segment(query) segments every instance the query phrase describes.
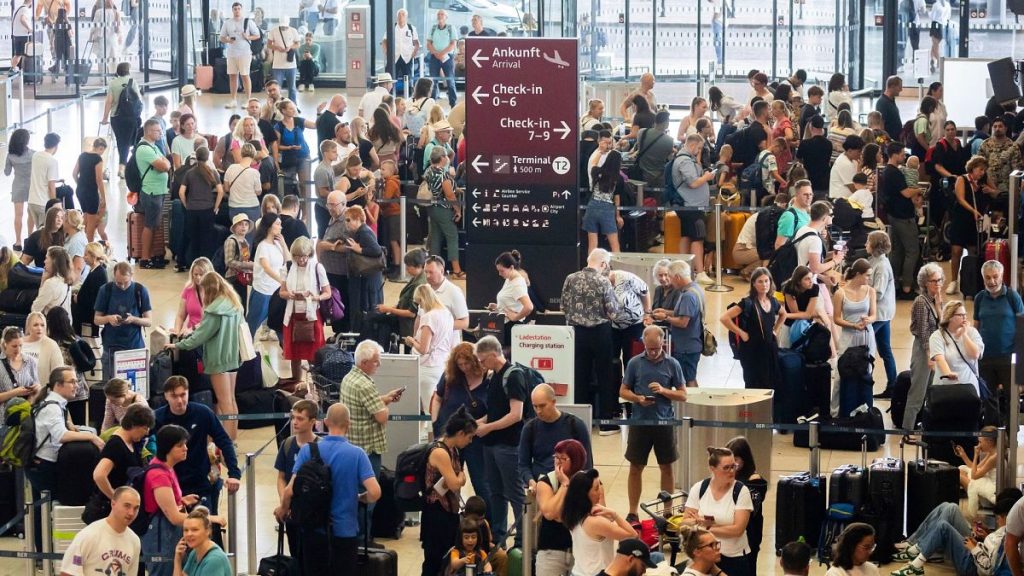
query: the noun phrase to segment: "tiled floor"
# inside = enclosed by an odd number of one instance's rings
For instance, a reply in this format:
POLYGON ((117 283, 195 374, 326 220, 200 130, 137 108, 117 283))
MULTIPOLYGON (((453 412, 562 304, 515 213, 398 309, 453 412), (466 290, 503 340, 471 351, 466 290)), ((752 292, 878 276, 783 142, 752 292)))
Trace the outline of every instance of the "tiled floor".
MULTIPOLYGON (((238 495, 239 518, 234 528, 239 530, 238 568, 240 573, 256 571, 247 561, 245 512, 249 498, 255 498, 256 558, 272 554, 276 545, 273 520, 270 512, 277 504, 273 463, 275 451, 271 446, 258 458, 255 465, 256 493, 251 495, 243 489, 238 495)), ((792 447, 791 436, 775 435, 771 456, 772 470, 761 470, 770 474, 772 486, 764 506, 766 516, 764 546, 758 562, 762 574, 782 574, 772 553, 776 515, 774 485, 780 475, 808 469, 808 451, 792 447)), ((610 505, 621 512, 626 510, 626 479, 628 467, 622 456, 623 450, 621 436, 594 437, 595 462, 605 486, 610 505)), ((137 270, 136 279, 150 288, 158 323, 171 326, 185 277, 168 269, 161 271, 137 270)), ((697 379, 703 386, 742 387, 742 370, 731 356, 728 347, 723 345, 715 357, 701 360, 697 379)), ((77 110, 73 107, 53 114, 54 129, 65 137, 59 152, 62 174, 68 179, 80 146, 77 110)), ((418 542, 418 527, 409 527, 400 540, 385 543, 399 552, 402 576, 417 574, 422 556, 418 542)), ((910 303, 900 302, 893 326, 892 342, 898 365, 905 369, 909 363, 911 338, 908 333, 910 303)), ((223 133, 229 113, 222 108, 224 97, 203 95, 199 109, 200 126, 203 132, 223 133)), ((112 193, 109 230, 116 258, 125 257, 125 208, 122 191, 112 193)), ((735 278, 727 278, 727 283, 736 289, 730 293, 707 293, 708 318, 717 318, 729 304, 746 293, 746 286, 735 278)), ((9 238, 13 235, 12 218, 9 201, 9 179, 0 177, 0 235, 9 238)), ((241 431, 238 442, 241 454, 259 449, 270 437, 270 428, 241 431)), ((827 471, 841 464, 861 462, 859 453, 823 451, 820 468, 827 471)), ((322 89, 313 94, 299 94, 299 105, 311 112, 317 102, 330 96, 330 92, 322 89)), ((24 573, 24 562, 0 558, 0 576, 24 573)), ((86 103, 87 135, 91 135, 101 109, 98 100, 86 103)), ((657 469, 651 466, 644 475, 644 494, 649 497, 658 491, 657 469)), ((899 455, 898 438, 890 437, 883 451, 870 455, 874 457, 884 454, 899 455)), ((38 148, 47 129, 45 121, 33 127, 33 145, 38 148)), ((396 300, 399 285, 389 283, 386 287, 386 302, 396 300)), ((21 542, 9 538, 0 540, 2 549, 20 549, 21 542)), ((709 322, 720 342, 725 343, 725 330, 716 322, 709 322)), ((928 565, 928 573, 952 573, 949 567, 928 565)), ((29 109, 45 109, 46 103, 29 103, 29 109)), ((816 565, 811 573, 820 574, 825 571, 816 565)), ((701 477, 705 470, 694 470, 695 477, 701 477)))

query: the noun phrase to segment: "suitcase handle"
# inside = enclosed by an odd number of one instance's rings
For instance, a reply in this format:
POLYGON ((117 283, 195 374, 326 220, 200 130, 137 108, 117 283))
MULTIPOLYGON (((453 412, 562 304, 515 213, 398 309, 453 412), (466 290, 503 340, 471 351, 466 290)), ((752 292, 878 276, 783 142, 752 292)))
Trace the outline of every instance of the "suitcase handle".
POLYGON ((286 528, 285 522, 279 522, 278 525, 277 555, 279 557, 284 556, 284 543, 286 528))

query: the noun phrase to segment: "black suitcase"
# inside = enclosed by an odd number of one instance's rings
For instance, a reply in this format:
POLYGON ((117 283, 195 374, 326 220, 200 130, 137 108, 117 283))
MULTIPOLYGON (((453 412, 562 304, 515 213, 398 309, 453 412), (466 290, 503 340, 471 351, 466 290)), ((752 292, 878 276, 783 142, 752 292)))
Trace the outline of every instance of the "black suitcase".
POLYGON ((169 247, 179 266, 187 266, 191 264, 185 260, 186 233, 185 230, 185 209, 182 203, 179 199, 173 199, 171 205, 171 214, 169 240, 169 247))
POLYGON ((953 443, 959 444, 966 450, 969 456, 973 454, 973 448, 978 440, 972 436, 954 437, 929 435, 928 432, 957 432, 961 431, 974 432, 980 430, 980 418, 981 402, 973 385, 969 384, 942 384, 941 380, 929 386, 921 419, 923 434, 922 439, 929 447, 929 458, 957 465, 963 462, 953 452, 953 443))
POLYGON ((9 313, 0 311, 0 329, 12 326, 24 329, 27 321, 27 315, 25 314, 9 313))
POLYGON ((984 284, 981 274, 981 266, 983 259, 976 254, 966 253, 961 262, 958 281, 960 292, 967 298, 973 298, 978 292, 984 288, 984 284))
POLYGON ((917 423, 908 423, 904 426, 903 419, 907 403, 908 396, 911 384, 911 370, 906 370, 899 373, 895 382, 890 401, 890 406, 887 411, 890 415, 894 427, 901 429, 914 429, 917 423))
POLYGON ((57 476, 56 488, 54 497, 62 506, 85 506, 92 494, 97 490, 92 474, 99 462, 99 456, 100 450, 92 442, 86 441, 65 442, 58 451, 57 464, 61 472, 57 476))
POLYGON ((807 391, 805 385, 804 364, 802 356, 797 352, 785 349, 778 349, 778 361, 780 375, 773 408, 773 418, 776 423, 795 424, 799 416, 806 416, 809 412, 810 407, 807 402, 807 391))
POLYGON ((211 93, 224 94, 230 93, 230 87, 229 78, 227 72, 227 62, 225 58, 215 58, 213 66, 213 84, 210 91, 211 93))
POLYGON ((895 458, 878 458, 873 461, 869 470, 869 503, 863 518, 876 530, 876 549, 870 558, 884 565, 891 560, 896 544, 903 532, 905 482, 903 461, 895 458))
POLYGON ((38 294, 38 289, 5 289, 0 294, 0 311, 27 315, 31 310, 32 304, 38 294))
POLYGON ((931 511, 943 502, 958 503, 960 486, 959 479, 959 469, 946 462, 936 460, 921 459, 912 461, 907 464, 907 493, 913 497, 907 497, 907 523, 906 530, 907 534, 911 534, 916 530, 931 511))
POLYGON ((831 473, 829 491, 829 505, 840 503, 848 503, 853 505, 855 512, 861 510, 868 502, 869 489, 868 472, 864 467, 849 464, 838 467, 831 473))
MULTIPOLYGON (((351 572, 355 576, 398 576, 398 555, 396 550, 375 548, 370 548, 370 534, 364 530, 364 543, 362 549, 358 551, 355 569, 351 572)), ((360 502, 366 522, 370 520, 369 507, 360 502)))
MULTIPOLYGON (((0 466, 0 526, 5 525, 15 517, 18 511, 17 498, 17 490, 16 473, 14 469, 6 465, 0 466)), ((1 536, 18 532, 22 529, 16 525, 7 532, 0 533, 1 536)))
POLYGON ((395 502, 394 495, 395 472, 383 466, 377 478, 381 488, 381 498, 377 501, 373 511, 372 534, 373 538, 399 539, 404 529, 406 517, 405 513, 398 508, 395 502))
POLYGON ((101 430, 101 426, 104 419, 106 398, 104 391, 104 383, 91 384, 89 388, 88 407, 88 416, 87 420, 88 424, 97 430, 101 430))
MULTIPOLYGON (((862 446, 862 439, 866 436, 866 450, 875 453, 884 442, 884 434, 865 434, 861 432, 840 432, 821 430, 819 436, 819 447, 832 450, 842 450, 853 451, 860 450, 862 446)), ((883 430, 884 426, 881 411, 877 408, 872 407, 867 412, 863 412, 851 417, 839 418, 825 418, 819 420, 822 426, 831 426, 849 428, 856 428, 860 430, 883 430)), ((809 447, 808 431, 803 430, 794 431, 794 446, 801 447, 809 447)))
POLYGON ((804 369, 804 378, 806 390, 806 400, 809 410, 817 413, 821 416, 829 414, 831 398, 831 365, 827 362, 805 362, 804 369))
POLYGON ((284 554, 284 547, 285 527, 283 523, 278 523, 278 540, 276 554, 272 556, 266 557, 261 559, 258 566, 257 576, 298 576, 302 573, 298 562, 289 556, 284 554))
POLYGON ((775 538, 777 554, 781 553, 782 546, 803 537, 804 541, 813 548, 817 546, 826 507, 826 479, 823 474, 813 478, 809 472, 804 472, 793 475, 784 476, 779 479, 777 487, 777 505, 775 538))

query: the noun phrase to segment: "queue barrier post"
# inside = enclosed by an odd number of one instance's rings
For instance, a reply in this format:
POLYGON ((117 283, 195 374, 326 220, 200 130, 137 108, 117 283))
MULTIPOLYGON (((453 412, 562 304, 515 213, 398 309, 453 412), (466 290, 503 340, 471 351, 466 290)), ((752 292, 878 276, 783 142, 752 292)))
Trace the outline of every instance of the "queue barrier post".
POLYGON ((535 493, 531 490, 526 492, 525 499, 525 507, 524 514, 520 523, 523 534, 522 540, 523 550, 522 576, 533 576, 534 569, 533 564, 535 551, 537 543, 537 526, 534 519, 537 517, 537 505, 535 493))
MULTIPOLYGON (((42 544, 42 553, 47 554, 53 552, 51 507, 52 508, 50 497, 52 492, 44 490, 41 494, 42 503, 39 508, 39 512, 41 520, 42 544)), ((53 576, 53 566, 51 560, 44 560, 42 564, 43 568, 43 576, 53 576)), ((34 539, 33 533, 26 533, 25 540, 32 543, 34 539)))
POLYGON ((716 235, 715 242, 715 266, 716 272, 715 279, 715 283, 705 289, 707 292, 721 293, 729 292, 733 290, 731 286, 723 284, 722 279, 722 228, 721 224, 722 208, 722 204, 717 201, 714 205, 716 235))
MULTIPOLYGON (((407 253, 407 197, 403 194, 399 196, 400 211, 400 242, 401 252, 403 256, 407 253)), ((399 273, 401 282, 408 282, 409 278, 404 265, 399 264, 399 273)))
MULTIPOLYGON (((35 524, 39 521, 38 514, 38 508, 30 504, 24 504, 26 484, 24 473, 20 470, 17 473, 17 479, 16 483, 23 505, 21 509, 25 511, 24 518, 24 532, 25 536, 22 541, 22 548, 25 553, 30 553, 34 552, 34 530, 35 524)), ((35 571, 35 564, 33 560, 26 560, 26 576, 36 576, 35 571)))
POLYGON ((225 543, 227 548, 226 552, 228 556, 231 567, 232 573, 238 574, 237 563, 238 542, 237 527, 237 492, 233 493, 229 491, 227 498, 227 539, 225 543))
POLYGON ((83 141, 86 136, 85 109, 85 94, 83 93, 79 95, 78 102, 78 110, 80 129, 80 134, 83 141))
MULTIPOLYGON (((1005 459, 1001 457, 997 458, 996 471, 996 493, 1013 484, 1007 484, 1005 459)), ((1001 455, 1006 453, 1007 433, 1007 428, 1003 426, 999 428, 996 438, 996 453, 1001 455)))
POLYGON ((820 467, 820 458, 819 431, 820 423, 815 421, 809 423, 809 428, 808 433, 810 453, 809 460, 809 468, 811 479, 815 478, 819 475, 820 467))
POLYGON ((53 130, 53 108, 48 108, 46 112, 47 132, 52 134, 53 130))
POLYGON ((256 488, 255 465, 256 456, 253 452, 246 453, 246 515, 247 565, 249 574, 257 574, 258 566, 256 547, 256 488))
MULTIPOLYGON (((694 418, 690 416, 685 416, 683 420, 685 428, 685 432, 686 454, 693 454, 693 436, 694 418)), ((683 470, 685 477, 682 487, 683 490, 687 490, 692 484, 690 466, 684 466, 683 470)))

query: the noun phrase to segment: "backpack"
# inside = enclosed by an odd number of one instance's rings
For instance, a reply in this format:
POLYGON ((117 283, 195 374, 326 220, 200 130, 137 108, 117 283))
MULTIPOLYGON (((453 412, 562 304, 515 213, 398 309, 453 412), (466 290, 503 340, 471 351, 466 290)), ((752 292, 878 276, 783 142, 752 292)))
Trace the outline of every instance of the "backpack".
MULTIPOLYGON (((144 495, 145 483, 146 477, 151 470, 158 468, 168 469, 164 464, 151 462, 147 466, 141 467, 135 466, 129 467, 127 471, 128 485, 135 489, 140 495, 144 495)), ((145 506, 140 506, 136 517, 130 525, 131 530, 140 538, 147 533, 153 515, 145 510, 145 506)))
POLYGON ((533 390, 536 386, 544 382, 543 376, 536 370, 531 367, 526 366, 516 362, 512 362, 512 364, 505 372, 502 378, 502 386, 507 398, 508 394, 508 379, 513 371, 521 371, 525 377, 526 383, 525 398, 523 404, 523 408, 522 421, 524 422, 536 416, 530 397, 533 390))
MULTIPOLYGON (((221 243, 221 245, 217 247, 211 259, 214 270, 223 277, 226 275, 227 271, 226 260, 225 256, 224 243, 221 243)), ((233 240, 237 243, 237 240, 233 240)))
POLYGON ((854 505, 849 503, 837 502, 829 506, 825 520, 821 526, 821 532, 818 539, 817 558, 820 564, 831 565, 833 558, 834 546, 839 536, 854 520, 856 516, 854 505))
POLYGON ((767 166, 766 159, 770 156, 770 152, 765 151, 760 153, 756 161, 743 168, 739 178, 739 189, 742 191, 764 192, 766 190, 763 181, 763 169, 767 166))
MULTIPOLYGON (((748 326, 751 326, 750 315, 755 309, 750 304, 749 298, 744 298, 737 302, 732 303, 726 308, 740 307, 741 311, 740 315, 735 320, 736 325, 743 330, 748 331, 748 326)), ((728 338, 729 344, 735 358, 739 358, 742 342, 738 335, 728 330, 728 338)))
MULTIPOLYGON (((763 260, 769 260, 775 252, 775 241, 778 235, 778 223, 782 215, 786 212, 792 212, 794 217, 794 235, 796 230, 797 215, 794 208, 782 208, 774 204, 759 212, 755 224, 755 230, 756 246, 758 253, 758 257, 763 260)), ((779 283, 785 279, 778 279, 779 283)))
MULTIPOLYGON (((255 61, 262 61, 262 54, 264 50, 266 41, 264 32, 258 25, 256 27, 259 37, 257 40, 249 40, 250 49, 255 61)), ((248 30, 249 18, 245 18, 243 24, 243 35, 247 34, 248 30)))
POLYGON ((790 278, 796 268, 799 264, 799 256, 797 250, 797 244, 801 241, 812 236, 817 236, 817 232, 812 230, 799 237, 789 239, 775 251, 768 264, 768 268, 773 278, 784 280, 790 278))
POLYGON ((669 207, 676 207, 683 206, 684 202, 674 179, 674 168, 677 160, 686 153, 684 152, 679 152, 670 160, 666 163, 663 175, 664 179, 663 198, 665 205, 669 207))
POLYGON ((320 455, 318 443, 309 443, 310 457, 297 471, 293 480, 293 497, 291 503, 291 514, 295 522, 308 526, 327 526, 330 522, 330 512, 333 489, 331 468, 323 461, 320 455))
POLYGON ((947 151, 948 145, 944 138, 939 140, 936 144, 928 148, 923 159, 923 165, 925 173, 930 176, 937 176, 938 174, 935 170, 935 160, 934 155, 938 146, 942 145, 943 151, 947 151))
POLYGON ((833 225, 839 229, 846 232, 852 231, 862 226, 863 209, 855 207, 847 198, 835 198, 833 205, 833 225))
POLYGON ((904 123, 900 133, 900 140, 906 148, 910 149, 912 155, 918 156, 919 160, 923 161, 927 158, 928 151, 923 148, 917 140, 914 130, 914 125, 917 119, 924 117, 922 114, 918 114, 915 118, 904 123))
POLYGON ((137 143, 132 149, 126 165, 124 178, 127 188, 130 192, 141 192, 144 180, 152 168, 152 163, 143 171, 138 165, 137 154, 139 146, 151 146, 159 155, 159 150, 147 142, 143 140, 137 143))
POLYGON ((120 94, 114 115, 135 118, 140 118, 143 111, 143 103, 140 96, 134 85, 134 79, 129 79, 128 83, 125 85, 120 94))
POLYGON ((403 123, 409 131, 410 135, 418 135, 423 127, 426 123, 429 111, 420 108, 426 102, 426 98, 419 101, 411 100, 403 116, 403 123))
POLYGON ((36 418, 39 412, 48 405, 57 405, 56 401, 51 400, 42 402, 36 406, 23 399, 18 399, 22 402, 12 402, 5 411, 5 417, 9 426, 0 449, 0 460, 16 468, 33 468, 33 460, 40 447, 51 438, 49 434, 41 441, 37 441, 36 426, 36 418))
POLYGON ((427 487, 425 486, 426 468, 430 453, 440 442, 434 442, 417 444, 407 449, 399 454, 396 461, 394 495, 396 506, 401 512, 410 512, 423 511, 427 487))
POLYGON ((171 174, 170 183, 171 199, 179 199, 178 192, 184 184, 188 172, 197 165, 197 161, 195 155, 191 155, 184 159, 181 166, 171 174))

